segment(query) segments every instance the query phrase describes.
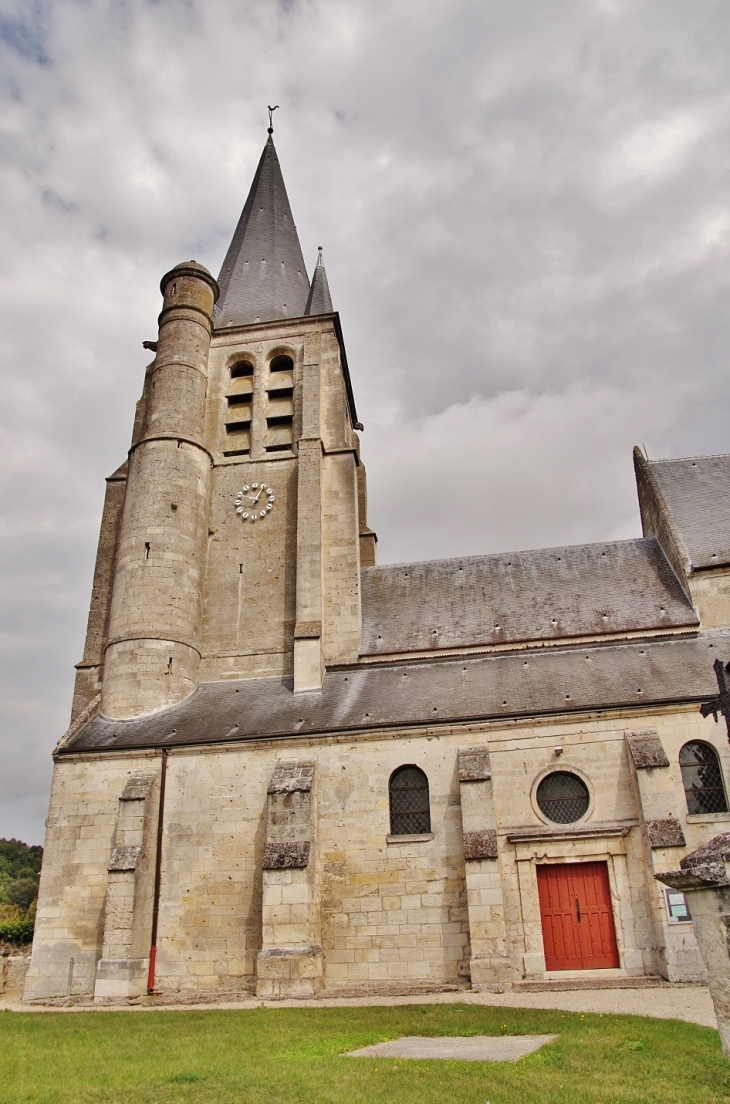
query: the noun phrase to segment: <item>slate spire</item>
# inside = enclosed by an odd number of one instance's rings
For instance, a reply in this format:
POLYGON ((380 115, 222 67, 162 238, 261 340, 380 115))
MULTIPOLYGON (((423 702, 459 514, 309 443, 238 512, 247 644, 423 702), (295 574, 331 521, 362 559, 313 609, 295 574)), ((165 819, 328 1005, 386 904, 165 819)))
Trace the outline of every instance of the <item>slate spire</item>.
POLYGON ((322 249, 321 245, 318 249, 318 259, 314 272, 305 311, 306 315, 316 315, 332 313, 333 309, 326 273, 323 262, 322 249))
POLYGON ((309 281, 280 166, 270 129, 249 193, 219 276, 220 295, 214 314, 215 329, 303 316, 306 312, 310 292, 309 281))

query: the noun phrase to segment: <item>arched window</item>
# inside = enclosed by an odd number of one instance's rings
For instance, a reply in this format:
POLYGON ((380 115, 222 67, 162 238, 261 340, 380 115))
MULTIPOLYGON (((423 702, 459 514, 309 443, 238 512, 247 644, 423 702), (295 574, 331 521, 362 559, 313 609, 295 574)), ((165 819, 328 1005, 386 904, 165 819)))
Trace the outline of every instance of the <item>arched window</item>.
POLYGON ((292 358, 287 355, 282 354, 273 358, 270 364, 270 371, 274 373, 283 371, 292 372, 294 367, 292 358))
POLYGON ((555 771, 545 776, 539 784, 535 795, 538 807, 546 818, 552 822, 562 824, 573 823, 581 819, 589 809, 590 797, 588 789, 583 781, 575 774, 564 771, 555 771))
POLYGON ((688 814, 699 814, 727 812, 728 808, 723 778, 717 753, 711 745, 697 741, 685 744, 680 752, 679 759, 688 810, 688 814))
POLYGON ((234 378, 253 377, 254 373, 254 368, 253 364, 246 360, 242 360, 235 363, 231 368, 231 377, 234 378))
POLYGON ((266 386, 268 397, 266 417, 266 436, 264 448, 267 453, 282 452, 291 452, 293 444, 294 384, 294 364, 291 357, 281 353, 270 361, 268 382, 266 386))
POLYGON ((254 366, 249 360, 239 360, 230 367, 230 380, 227 390, 227 408, 225 420, 226 441, 224 451, 224 456, 244 456, 250 454, 254 377, 254 366))
POLYGON ((409 765, 398 768, 391 776, 389 786, 390 812, 391 835, 405 835, 430 833, 431 829, 428 779, 424 772, 415 766, 409 765))

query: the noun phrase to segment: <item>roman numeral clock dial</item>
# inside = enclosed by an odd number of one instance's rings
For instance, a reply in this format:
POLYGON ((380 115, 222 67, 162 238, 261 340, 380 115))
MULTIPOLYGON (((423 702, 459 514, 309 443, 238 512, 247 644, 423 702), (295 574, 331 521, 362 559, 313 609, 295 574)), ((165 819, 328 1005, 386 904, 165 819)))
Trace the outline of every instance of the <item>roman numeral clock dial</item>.
POLYGON ((243 521, 249 521, 253 523, 258 520, 262 520, 272 511, 275 501, 275 494, 274 489, 263 482, 259 483, 246 484, 237 494, 235 500, 236 511, 243 521))

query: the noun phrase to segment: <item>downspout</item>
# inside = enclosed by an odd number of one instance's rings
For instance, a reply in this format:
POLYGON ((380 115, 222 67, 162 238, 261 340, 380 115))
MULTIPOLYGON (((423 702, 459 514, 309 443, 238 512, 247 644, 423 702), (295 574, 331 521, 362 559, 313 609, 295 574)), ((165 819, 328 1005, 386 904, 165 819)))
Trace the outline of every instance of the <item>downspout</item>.
POLYGON ((152 994, 154 990, 155 972, 161 879, 164 807, 168 748, 161 751, 161 764, 160 789, 157 834, 155 876, 152 919, 151 941, 147 990, 148 994, 152 994))

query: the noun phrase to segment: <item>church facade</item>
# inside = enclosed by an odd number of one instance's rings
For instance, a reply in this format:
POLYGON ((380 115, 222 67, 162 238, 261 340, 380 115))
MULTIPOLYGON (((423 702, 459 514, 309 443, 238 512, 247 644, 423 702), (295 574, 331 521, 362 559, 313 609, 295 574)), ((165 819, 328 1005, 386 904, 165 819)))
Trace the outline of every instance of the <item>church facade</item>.
POLYGON ((73 997, 118 1002, 158 992, 171 1000, 255 992, 263 998, 411 991, 444 986, 521 987, 585 981, 640 985, 645 978, 699 982, 704 974, 685 900, 653 879, 727 826, 730 755, 725 727, 698 710, 717 690, 713 663, 730 661, 730 455, 652 462, 635 452, 643 535, 635 540, 378 567, 367 505, 358 421, 339 316, 334 312, 321 255, 309 281, 271 133, 218 280, 196 262, 181 263, 162 279, 163 303, 127 461, 108 479, 84 655, 78 666, 71 725, 57 746, 33 952, 24 992, 27 1001, 73 997))

